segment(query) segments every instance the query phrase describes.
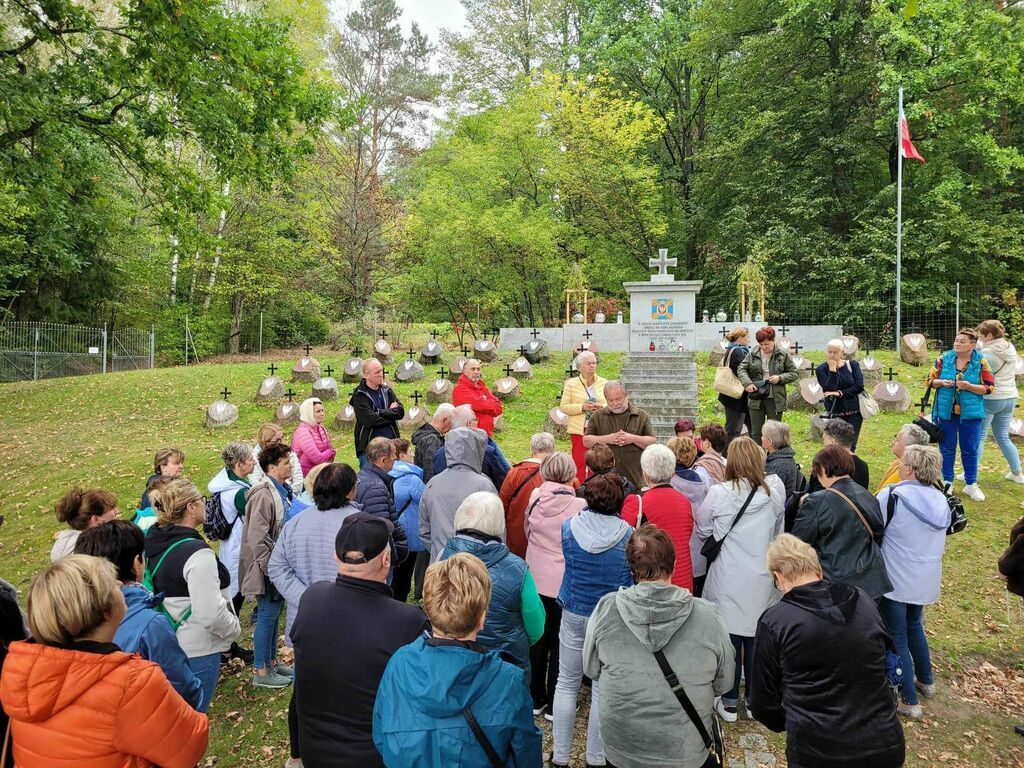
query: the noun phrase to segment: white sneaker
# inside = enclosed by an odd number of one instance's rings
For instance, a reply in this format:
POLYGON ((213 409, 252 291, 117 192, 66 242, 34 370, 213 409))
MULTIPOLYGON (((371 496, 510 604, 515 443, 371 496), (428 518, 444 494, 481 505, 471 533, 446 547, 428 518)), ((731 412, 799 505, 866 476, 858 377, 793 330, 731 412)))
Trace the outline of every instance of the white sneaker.
POLYGON ((716 711, 723 720, 730 723, 733 723, 737 721, 738 717, 737 707, 734 706, 728 707, 724 705, 720 697, 715 699, 714 707, 716 711))
POLYGON ((1024 484, 1024 472, 1019 473, 1015 474, 1011 472, 1007 472, 1004 476, 1004 478, 1018 484, 1024 484))
POLYGON ((976 501, 985 501, 986 497, 976 482, 972 484, 965 485, 962 492, 970 498, 976 501))

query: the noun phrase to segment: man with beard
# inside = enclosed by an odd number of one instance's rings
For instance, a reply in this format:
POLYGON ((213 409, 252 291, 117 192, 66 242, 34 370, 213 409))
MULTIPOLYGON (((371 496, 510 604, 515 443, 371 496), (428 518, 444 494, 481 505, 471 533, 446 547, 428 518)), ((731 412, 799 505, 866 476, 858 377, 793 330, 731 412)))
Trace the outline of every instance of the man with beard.
POLYGON ((584 447, 588 448, 601 443, 607 444, 615 455, 617 464, 627 479, 637 487, 643 486, 640 459, 643 449, 657 441, 649 416, 646 412, 633 406, 629 401, 625 386, 620 380, 610 380, 605 385, 604 390, 607 406, 594 412, 587 423, 583 439, 584 447))

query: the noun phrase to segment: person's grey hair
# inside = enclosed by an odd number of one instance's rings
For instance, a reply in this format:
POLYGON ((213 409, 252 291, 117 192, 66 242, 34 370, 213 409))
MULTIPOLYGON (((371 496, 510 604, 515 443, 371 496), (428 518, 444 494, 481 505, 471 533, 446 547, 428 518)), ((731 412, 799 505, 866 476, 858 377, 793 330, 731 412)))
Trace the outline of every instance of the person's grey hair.
POLYGON ((656 443, 645 448, 642 453, 640 461, 642 470, 650 484, 668 483, 674 475, 676 464, 674 452, 664 445, 656 443))
POLYGON ((485 534, 504 539, 506 530, 505 523, 504 508, 499 496, 489 491, 480 491, 471 494, 460 504, 455 513, 454 526, 456 531, 464 529, 473 529, 485 534))
POLYGON ((613 379, 606 382, 604 386, 603 391, 606 397, 610 390, 621 389, 624 395, 628 396, 628 392, 625 384, 621 380, 613 379))
POLYGON ((540 473, 542 480, 563 484, 569 484, 576 476, 577 472, 575 462, 567 452, 556 452, 545 458, 541 465, 540 473))
POLYGON ((534 455, 541 453, 551 454, 555 449, 555 440, 553 435, 549 432, 538 432, 531 436, 530 447, 531 453, 534 455))
POLYGON ((922 446, 929 445, 931 441, 929 436, 926 430, 916 424, 911 423, 907 423, 900 428, 899 432, 904 446, 918 445, 922 446))
POLYGON ((470 404, 464 404, 454 408, 452 418, 452 428, 468 427, 469 422, 477 418, 470 404))
POLYGON ((467 358, 466 363, 465 361, 464 367, 468 366, 474 363, 482 366, 482 360, 475 358, 467 358))
POLYGON ((361 369, 364 376, 365 376, 371 366, 375 363, 382 365, 378 359, 374 357, 369 357, 363 361, 362 367, 361 369))
POLYGON ((837 418, 833 418, 828 420, 822 432, 829 436, 839 444, 848 448, 853 445, 856 435, 854 427, 847 422, 837 418))
POLYGON ((449 419, 453 418, 455 407, 450 403, 442 403, 437 406, 433 415, 433 419, 437 420, 438 419, 448 418, 449 419))
POLYGON ((233 469, 236 465, 246 461, 253 456, 253 449, 250 445, 239 442, 231 442, 224 447, 221 453, 221 457, 226 469, 233 469))
POLYGON ((911 468, 914 472, 915 478, 920 482, 927 485, 936 485, 942 481, 942 457, 938 448, 930 445, 907 445, 902 458, 902 463, 911 468))
POLYGON ((833 348, 838 349, 842 351, 846 348, 842 340, 838 338, 833 338, 827 342, 826 346, 826 350, 833 349, 833 348))
POLYGON ((791 434, 789 425, 783 422, 774 420, 767 420, 762 427, 762 434, 773 446, 776 450, 791 445, 791 434))
POLYGON ((387 457, 393 454, 395 450, 394 444, 390 439, 382 437, 377 437, 370 440, 365 451, 367 459, 371 463, 387 457))
POLYGON ((583 362, 590 361, 597 362, 597 358, 596 354, 588 350, 580 352, 575 359, 577 366, 583 362))

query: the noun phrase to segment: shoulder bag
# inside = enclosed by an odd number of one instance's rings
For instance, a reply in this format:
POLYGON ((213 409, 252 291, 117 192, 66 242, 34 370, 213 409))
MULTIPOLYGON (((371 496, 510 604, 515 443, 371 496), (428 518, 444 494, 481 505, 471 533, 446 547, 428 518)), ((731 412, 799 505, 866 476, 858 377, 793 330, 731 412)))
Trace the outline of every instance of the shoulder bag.
POLYGON ((492 768, 506 768, 505 762, 501 759, 483 730, 477 721, 470 708, 468 706, 462 710, 462 714, 478 742, 485 753, 492 768))
POLYGON ((833 488, 829 488, 828 491, 837 495, 843 499, 854 511, 862 524, 869 534, 869 536, 873 543, 875 540, 875 535, 869 524, 857 505, 848 497, 840 491, 833 488))
POLYGON ((653 653, 664 676, 680 704, 696 729, 708 752, 709 760, 703 765, 708 766, 720 767, 725 765, 724 744, 721 724, 716 715, 712 712, 712 733, 709 734, 703 722, 671 667, 661 649, 653 653))
MULTIPOLYGON (((942 491, 950 511, 950 522, 946 530, 946 535, 949 536, 964 530, 969 522, 962 502, 958 497, 947 493, 941 485, 935 485, 936 489, 942 491)), ((889 497, 887 501, 886 520, 885 527, 887 528, 895 513, 898 497, 894 491, 890 491, 889 497)), ((913 507, 904 503, 908 510, 923 523, 932 528, 936 527, 929 522, 920 517, 913 507)))
POLYGON ((715 391, 728 397, 736 399, 741 397, 744 391, 744 387, 729 365, 734 348, 730 349, 721 366, 716 369, 713 387, 715 391))
POLYGON ((701 554, 705 557, 709 570, 711 565, 720 553, 722 547, 726 538, 742 517, 753 498, 759 486, 754 485, 744 503, 735 517, 725 535, 720 539, 715 539, 713 534, 704 542, 701 548, 701 554))

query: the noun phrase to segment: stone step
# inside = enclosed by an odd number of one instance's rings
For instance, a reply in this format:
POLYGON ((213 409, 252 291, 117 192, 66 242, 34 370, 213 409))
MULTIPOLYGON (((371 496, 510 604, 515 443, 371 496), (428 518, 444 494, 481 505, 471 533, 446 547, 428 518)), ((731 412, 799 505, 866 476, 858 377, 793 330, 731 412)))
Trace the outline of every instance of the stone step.
POLYGON ((695 362, 691 359, 667 360, 652 361, 650 360, 634 360, 628 359, 622 362, 625 367, 627 365, 633 368, 641 370, 646 369, 669 368, 681 368, 694 366, 695 362))
POLYGON ((667 403, 684 402, 692 403, 696 407, 697 399, 694 393, 683 391, 664 391, 660 392, 644 392, 642 396, 631 398, 632 401, 638 404, 643 403, 653 407, 663 405, 667 403))
POLYGON ((669 384, 678 383, 682 384, 689 383, 696 383, 696 378, 695 373, 679 372, 653 373, 637 374, 621 379, 626 383, 627 388, 631 385, 642 386, 646 384, 652 384, 665 383, 669 384))

